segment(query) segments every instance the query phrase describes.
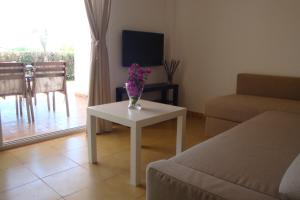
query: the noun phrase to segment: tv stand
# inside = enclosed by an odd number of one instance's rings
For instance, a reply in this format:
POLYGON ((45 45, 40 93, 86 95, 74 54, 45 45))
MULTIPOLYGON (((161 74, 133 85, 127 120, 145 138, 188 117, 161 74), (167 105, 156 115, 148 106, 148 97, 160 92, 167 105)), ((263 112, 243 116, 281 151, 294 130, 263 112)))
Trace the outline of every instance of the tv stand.
MULTIPOLYGON (((158 91, 162 92, 161 93, 161 98, 158 100, 157 101, 162 103, 176 105, 177 107, 178 103, 178 88, 179 88, 178 84, 160 83, 157 83, 153 84, 146 84, 144 87, 143 93, 158 91), (169 99, 168 96, 168 92, 169 90, 173 90, 173 92, 172 99, 169 99)), ((126 90, 124 87, 117 87, 116 90, 116 102, 122 101, 125 94, 127 95, 126 90)))

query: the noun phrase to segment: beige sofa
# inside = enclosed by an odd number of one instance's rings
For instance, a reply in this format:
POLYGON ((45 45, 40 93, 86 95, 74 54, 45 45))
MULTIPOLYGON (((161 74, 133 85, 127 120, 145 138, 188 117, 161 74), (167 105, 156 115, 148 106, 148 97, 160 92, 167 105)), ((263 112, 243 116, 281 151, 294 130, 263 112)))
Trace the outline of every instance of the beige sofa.
MULTIPOLYGON (((268 111, 253 118, 229 130, 193 147, 179 155, 168 160, 158 161, 150 164, 147 169, 147 200, 269 200, 286 199, 281 195, 300 196, 299 190, 300 186, 299 159, 297 164, 292 167, 300 150, 300 114, 275 111, 268 111), (294 184, 298 181, 298 185, 294 184), (285 194, 286 190, 289 194, 285 194), (295 177, 297 181, 293 180, 295 177)), ((298 198, 287 198, 290 199, 300 199, 298 198)), ((249 116, 244 116, 243 120, 249 116)))
POLYGON ((233 127, 257 115, 266 111, 273 110, 300 113, 300 78, 292 77, 273 76, 249 74, 239 74, 237 78, 237 85, 236 94, 218 97, 207 102, 205 108, 206 122, 205 129, 206 133, 212 136, 216 135, 233 127))

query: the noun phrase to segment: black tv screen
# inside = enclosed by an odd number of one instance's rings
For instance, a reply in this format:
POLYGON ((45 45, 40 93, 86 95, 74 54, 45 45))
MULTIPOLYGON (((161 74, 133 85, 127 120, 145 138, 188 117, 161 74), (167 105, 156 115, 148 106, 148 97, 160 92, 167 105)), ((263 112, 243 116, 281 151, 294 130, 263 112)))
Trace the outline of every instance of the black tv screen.
POLYGON ((126 67, 131 66, 131 64, 136 63, 142 66, 158 66, 162 65, 164 53, 164 34, 158 33, 143 32, 135 31, 124 30, 122 34, 122 64, 126 67))

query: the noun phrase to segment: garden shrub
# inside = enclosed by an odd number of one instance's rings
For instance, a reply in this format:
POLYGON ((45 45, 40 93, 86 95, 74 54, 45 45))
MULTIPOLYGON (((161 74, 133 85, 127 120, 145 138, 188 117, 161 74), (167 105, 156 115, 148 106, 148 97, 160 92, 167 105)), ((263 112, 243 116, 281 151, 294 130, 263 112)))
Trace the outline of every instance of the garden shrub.
POLYGON ((4 61, 7 62, 12 61, 21 62, 26 64, 30 64, 33 62, 40 62, 44 61, 44 57, 46 57, 48 61, 64 61, 66 62, 67 72, 67 80, 73 80, 75 79, 74 74, 74 53, 70 52, 50 52, 46 53, 46 55, 42 52, 12 52, 8 51, 10 52, 0 52, 0 61, 4 61))

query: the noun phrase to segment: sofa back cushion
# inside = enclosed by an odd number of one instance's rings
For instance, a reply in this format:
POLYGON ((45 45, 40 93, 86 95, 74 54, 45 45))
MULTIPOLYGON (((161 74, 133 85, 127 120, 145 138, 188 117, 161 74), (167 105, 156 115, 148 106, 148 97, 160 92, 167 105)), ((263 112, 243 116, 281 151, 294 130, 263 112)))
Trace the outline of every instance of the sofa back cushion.
POLYGON ((275 76, 267 75, 249 74, 244 73, 238 74, 237 81, 237 88, 236 93, 243 95, 250 95, 268 97, 288 99, 295 100, 300 100, 300 77, 295 77, 275 76))

